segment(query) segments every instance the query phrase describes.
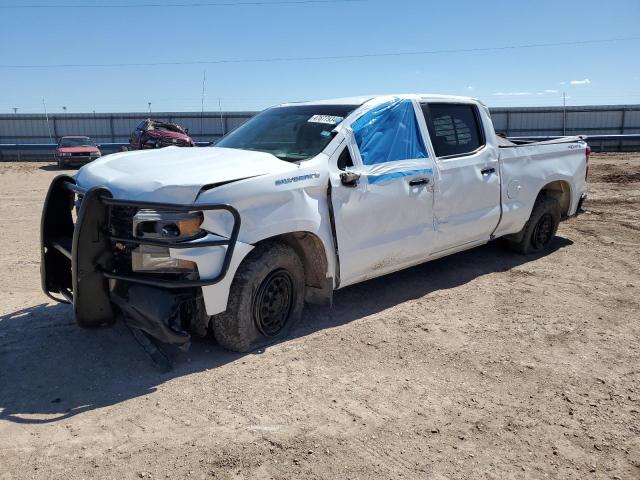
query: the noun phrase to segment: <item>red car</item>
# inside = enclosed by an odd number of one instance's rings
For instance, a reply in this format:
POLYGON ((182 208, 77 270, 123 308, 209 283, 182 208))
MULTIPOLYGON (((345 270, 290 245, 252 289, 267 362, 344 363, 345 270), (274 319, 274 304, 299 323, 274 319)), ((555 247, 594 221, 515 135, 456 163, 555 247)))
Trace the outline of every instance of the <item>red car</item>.
POLYGON ((194 147, 194 142, 188 135, 188 130, 183 128, 177 124, 155 120, 148 119, 138 124, 131 135, 129 141, 130 149, 135 150, 153 148, 160 148, 168 146, 190 147, 194 147))
POLYGON ((102 155, 96 144, 90 137, 84 136, 63 136, 60 140, 55 151, 56 160, 59 168, 65 168, 73 165, 77 166, 86 164, 98 158, 102 155))

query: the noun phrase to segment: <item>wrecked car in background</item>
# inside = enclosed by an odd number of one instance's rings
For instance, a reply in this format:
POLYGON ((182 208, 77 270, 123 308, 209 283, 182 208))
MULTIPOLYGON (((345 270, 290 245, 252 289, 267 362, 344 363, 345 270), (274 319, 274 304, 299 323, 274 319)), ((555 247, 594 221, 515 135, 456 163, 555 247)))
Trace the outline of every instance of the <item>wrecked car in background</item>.
POLYGON ((147 119, 138 124, 132 133, 129 139, 129 149, 134 150, 157 148, 161 148, 169 146, 192 147, 196 145, 188 134, 188 130, 176 124, 157 120, 147 119))
POLYGON ((75 177, 58 176, 49 188, 42 219, 42 288, 52 298, 72 303, 77 322, 86 328, 109 324, 122 314, 129 324, 167 343, 186 344, 192 334, 204 335, 210 329, 222 347, 245 352, 284 337, 300 318, 305 303, 331 304, 334 290, 502 238, 508 246, 523 254, 541 252, 551 245, 560 220, 576 214, 585 196, 589 149, 583 138, 569 137, 545 142, 517 144, 496 137, 487 106, 477 100, 464 97, 429 95, 399 95, 285 104, 264 111, 211 147, 194 149, 165 148, 158 151, 118 153, 83 167, 75 177), (72 209, 78 208, 75 223, 72 209))
POLYGON ((59 168, 66 168, 70 166, 80 166, 99 158, 102 154, 94 140, 86 136, 64 136, 59 141, 56 147, 55 154, 56 161, 59 168))

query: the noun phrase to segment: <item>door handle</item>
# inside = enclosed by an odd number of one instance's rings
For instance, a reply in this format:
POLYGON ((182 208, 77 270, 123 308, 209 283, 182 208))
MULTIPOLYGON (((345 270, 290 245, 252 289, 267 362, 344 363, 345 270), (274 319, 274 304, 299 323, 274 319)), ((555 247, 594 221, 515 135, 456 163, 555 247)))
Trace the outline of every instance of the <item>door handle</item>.
POLYGON ((423 177, 425 178, 420 178, 411 180, 409 181, 409 185, 412 186, 427 185, 429 182, 429 178, 423 177))
POLYGON ((484 175, 489 175, 495 173, 495 168, 491 167, 489 168, 484 168, 481 170, 481 174, 484 175))

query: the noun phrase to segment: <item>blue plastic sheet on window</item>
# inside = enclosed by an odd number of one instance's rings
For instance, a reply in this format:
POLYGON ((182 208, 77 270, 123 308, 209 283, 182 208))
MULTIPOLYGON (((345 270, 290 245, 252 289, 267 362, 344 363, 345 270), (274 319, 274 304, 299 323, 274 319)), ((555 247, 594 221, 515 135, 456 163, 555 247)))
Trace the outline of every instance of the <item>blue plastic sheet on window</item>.
POLYGON ((427 158, 428 154, 421 136, 412 101, 410 100, 395 99, 375 107, 356 120, 351 126, 359 149, 363 164, 370 165, 413 159, 427 158))

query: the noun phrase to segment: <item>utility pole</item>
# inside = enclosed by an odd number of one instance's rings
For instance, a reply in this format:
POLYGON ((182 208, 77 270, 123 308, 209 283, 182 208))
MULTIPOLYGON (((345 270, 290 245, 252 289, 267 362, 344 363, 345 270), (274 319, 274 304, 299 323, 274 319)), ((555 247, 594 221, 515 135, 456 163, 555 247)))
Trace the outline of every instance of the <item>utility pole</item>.
POLYGON ((566 136, 566 122, 567 118, 566 111, 566 92, 563 91, 563 136, 566 136))
POLYGON ((95 137, 97 143, 98 137, 98 126, 96 116, 96 112, 94 109, 93 112, 94 123, 95 133, 95 137))
POLYGON ((151 109, 152 101, 151 103, 149 100, 148 105, 149 114, 151 114, 151 109))
POLYGON ((204 115, 204 107, 205 89, 206 75, 206 71, 207 70, 203 71, 202 89, 201 96, 201 118, 200 135, 204 135, 203 119, 204 115))
POLYGON ((46 123, 51 143, 54 143, 50 126, 49 121, 48 114, 47 112, 45 99, 43 98, 42 100, 45 116, 46 123))
POLYGON ((221 105, 221 101, 220 97, 218 97, 219 109, 220 119, 222 135, 223 136, 225 135, 225 131, 223 117, 221 105))
POLYGON ((12 108, 14 112, 14 114, 17 114, 18 108, 19 107, 12 107, 12 108))

